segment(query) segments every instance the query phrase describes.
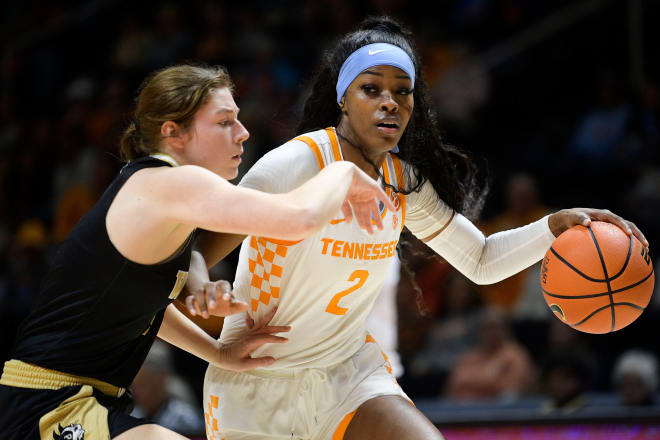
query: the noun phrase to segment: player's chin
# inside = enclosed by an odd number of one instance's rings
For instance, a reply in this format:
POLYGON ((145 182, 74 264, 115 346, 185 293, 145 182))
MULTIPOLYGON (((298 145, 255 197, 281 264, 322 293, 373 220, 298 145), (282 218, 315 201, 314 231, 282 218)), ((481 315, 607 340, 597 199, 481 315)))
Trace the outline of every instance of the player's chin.
POLYGON ((373 149, 380 151, 389 151, 393 149, 399 142, 402 136, 402 132, 392 133, 385 133, 379 130, 374 133, 374 136, 371 136, 370 142, 374 147, 373 149))
POLYGON ((231 180, 236 178, 238 175, 238 167, 237 165, 235 166, 228 166, 224 168, 217 173, 218 174, 222 177, 227 180, 231 180))

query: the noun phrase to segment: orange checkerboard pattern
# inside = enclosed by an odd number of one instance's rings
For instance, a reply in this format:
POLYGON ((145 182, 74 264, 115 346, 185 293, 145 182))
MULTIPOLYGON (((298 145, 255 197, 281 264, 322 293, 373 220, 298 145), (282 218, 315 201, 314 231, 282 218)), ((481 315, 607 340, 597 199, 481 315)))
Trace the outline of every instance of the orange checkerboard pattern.
MULTIPOLYGON (((207 409, 204 413, 206 425, 206 434, 208 440, 216 440, 215 433, 218 429, 218 421, 213 414, 213 410, 218 408, 219 401, 218 396, 212 395, 211 394, 207 409)), ((225 440, 223 439, 216 439, 219 440, 225 440)))
POLYGON ((272 298, 279 298, 279 293, 282 274, 283 263, 288 250, 287 246, 262 238, 252 236, 250 240, 249 257, 249 270, 252 275, 250 286, 251 302, 252 312, 256 312, 260 303, 268 305, 272 298))

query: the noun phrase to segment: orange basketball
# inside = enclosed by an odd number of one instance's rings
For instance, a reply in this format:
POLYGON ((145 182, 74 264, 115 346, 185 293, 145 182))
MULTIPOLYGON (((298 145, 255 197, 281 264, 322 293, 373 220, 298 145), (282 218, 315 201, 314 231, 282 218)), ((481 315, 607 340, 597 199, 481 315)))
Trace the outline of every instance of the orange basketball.
POLYGON ((638 318, 650 301, 654 287, 654 276, 653 263, 648 252, 636 237, 627 235, 618 227, 610 223, 593 221, 589 227, 575 226, 557 237, 543 259, 541 270, 541 285, 546 302, 555 315, 565 323, 578 330, 589 333, 606 333, 618 330, 628 325, 638 318))

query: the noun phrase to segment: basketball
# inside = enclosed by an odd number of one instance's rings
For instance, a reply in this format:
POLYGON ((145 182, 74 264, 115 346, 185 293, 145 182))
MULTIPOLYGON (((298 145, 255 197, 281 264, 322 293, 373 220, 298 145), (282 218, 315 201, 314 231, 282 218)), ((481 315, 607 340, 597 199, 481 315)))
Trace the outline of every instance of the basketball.
POLYGON ((638 318, 650 301, 654 287, 654 273, 653 264, 648 252, 634 235, 628 236, 615 224, 593 221, 589 227, 575 226, 557 237, 543 259, 540 280, 545 300, 553 313, 566 324, 580 331, 599 334, 612 332, 627 326, 638 318))

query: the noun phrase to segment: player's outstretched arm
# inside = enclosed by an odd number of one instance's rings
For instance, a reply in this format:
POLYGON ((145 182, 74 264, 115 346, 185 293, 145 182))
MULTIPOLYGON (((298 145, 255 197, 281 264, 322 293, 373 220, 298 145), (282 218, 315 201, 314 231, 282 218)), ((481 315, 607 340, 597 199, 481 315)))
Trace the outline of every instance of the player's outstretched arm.
POLYGON ((290 331, 290 326, 268 326, 276 311, 275 307, 257 324, 248 322, 248 331, 238 340, 230 344, 222 344, 210 336, 188 318, 173 305, 168 305, 158 335, 162 339, 210 363, 223 368, 235 371, 243 371, 265 366, 272 364, 276 360, 270 356, 257 358, 252 358, 251 353, 258 348, 267 343, 287 343, 287 338, 276 335, 290 331))
POLYGON ((541 260, 556 237, 571 226, 588 224, 592 219, 613 223, 629 234, 633 234, 647 247, 648 243, 641 232, 634 224, 607 210, 584 208, 564 209, 523 227, 499 232, 486 237, 471 221, 454 211, 438 198, 431 186, 427 182, 417 196, 406 219, 406 225, 412 233, 424 242, 470 280, 478 284, 491 284, 502 280, 519 272, 541 260))
POLYGON ((393 209, 389 199, 377 183, 354 165, 347 162, 337 162, 327 167, 310 180, 298 188, 285 194, 269 194, 245 188, 237 187, 207 170, 196 166, 185 166, 162 170, 150 188, 155 188, 148 196, 151 200, 150 206, 166 219, 212 231, 239 234, 252 234, 287 240, 298 240, 304 238, 328 223, 341 208, 349 221, 354 217, 361 227, 369 232, 373 232, 372 219, 376 220, 376 227, 382 228, 378 205, 379 201, 393 209))

